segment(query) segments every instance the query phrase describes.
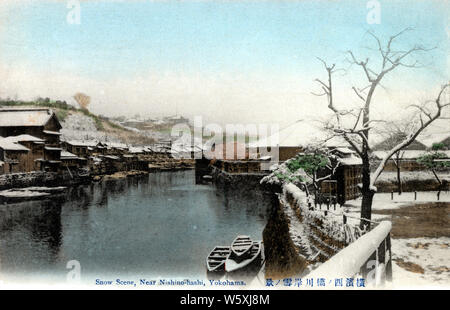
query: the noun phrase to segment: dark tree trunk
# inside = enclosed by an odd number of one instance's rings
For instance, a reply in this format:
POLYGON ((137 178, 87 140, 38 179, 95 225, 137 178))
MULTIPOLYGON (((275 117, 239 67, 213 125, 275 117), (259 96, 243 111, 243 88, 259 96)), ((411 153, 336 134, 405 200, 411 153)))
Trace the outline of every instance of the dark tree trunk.
POLYGON ((371 213, 372 207, 373 197, 375 193, 373 189, 370 186, 370 166, 369 157, 367 153, 363 153, 364 155, 362 159, 363 163, 362 168, 362 186, 361 190, 362 194, 361 215, 360 228, 363 229, 370 225, 370 222, 364 220, 364 219, 371 220, 371 213))
POLYGON ((371 220, 371 213, 373 198, 375 193, 371 190, 364 192, 363 190, 362 194, 361 215, 360 228, 363 229, 370 228, 370 223, 369 221, 365 221, 365 219, 370 220, 371 220))
POLYGON ((398 188, 398 192, 400 196, 402 193, 402 186, 400 174, 400 168, 401 167, 397 166, 397 172, 398 188))
POLYGON ((401 195, 402 193, 402 185, 400 171, 401 173, 400 161, 400 157, 397 151, 396 156, 396 158, 395 163, 397 171, 397 176, 398 194, 401 195))

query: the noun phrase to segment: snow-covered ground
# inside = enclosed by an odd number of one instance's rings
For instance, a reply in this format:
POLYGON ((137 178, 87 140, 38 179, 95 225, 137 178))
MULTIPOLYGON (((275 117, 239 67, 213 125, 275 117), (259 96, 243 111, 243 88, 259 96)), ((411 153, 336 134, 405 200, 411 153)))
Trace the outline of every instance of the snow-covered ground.
POLYGON ((106 137, 104 132, 98 131, 94 121, 92 118, 82 114, 74 113, 67 116, 65 120, 62 123, 62 127, 61 131, 63 140, 93 140, 104 141, 106 137))
MULTIPOLYGON (((106 132, 97 130, 96 124, 91 117, 78 113, 74 113, 67 116, 65 120, 62 123, 62 127, 61 131, 63 140, 93 140, 105 142, 128 142, 120 139, 113 134, 109 134, 106 132)), ((154 139, 155 140, 162 140, 170 138, 170 132, 166 133, 161 133, 156 131, 146 130, 139 130, 135 128, 121 126, 137 134, 138 135, 154 139)))
POLYGON ((450 238, 446 237, 438 238, 421 238, 399 239, 392 239, 393 265, 393 281, 392 286, 397 289, 408 288, 418 288, 422 289, 429 288, 450 288, 450 238))
MULTIPOLYGON (((436 238, 402 238, 398 239, 392 238, 393 266, 393 279, 392 288, 398 289, 403 288, 450 288, 450 238, 446 236, 436 238)), ((410 192, 406 192, 401 195, 395 193, 392 201, 390 193, 377 193, 374 197, 372 208, 374 211, 389 210, 395 210, 401 208, 406 208, 431 202, 438 202, 436 190, 429 192, 417 192, 417 200, 414 199, 414 193, 410 192)), ((351 214, 358 215, 360 210, 361 198, 346 202, 346 204, 351 214)), ((441 192, 439 202, 450 203, 450 192, 441 192)), ((385 214, 372 214, 372 220, 391 219, 391 215, 385 214)), ((430 225, 424 218, 424 225, 430 225)), ((414 229, 413 224, 410 229, 414 229)), ((393 225, 396 225, 395 220, 393 225)))
MULTIPOLYGON (((437 191, 429 191, 427 192, 417 192, 417 200, 413 200, 415 196, 413 192, 405 192, 400 195, 398 193, 394 193, 392 201, 391 198, 391 193, 379 193, 375 194, 373 201, 372 210, 382 210, 395 209, 406 206, 418 203, 433 202, 450 202, 450 191, 443 191, 440 193, 439 200, 437 200, 437 191)), ((357 198, 359 199, 350 200, 346 202, 345 206, 350 207, 350 211, 353 211, 352 208, 360 208, 362 198, 357 198)))

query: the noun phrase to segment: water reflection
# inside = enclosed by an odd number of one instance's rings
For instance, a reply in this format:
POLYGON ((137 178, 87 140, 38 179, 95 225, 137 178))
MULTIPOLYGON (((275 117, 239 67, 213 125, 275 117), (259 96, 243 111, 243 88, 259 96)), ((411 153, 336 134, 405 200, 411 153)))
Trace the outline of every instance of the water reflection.
POLYGON ((156 173, 141 177, 112 180, 68 189, 65 202, 51 201, 30 202, 14 205, 0 206, 0 275, 16 278, 23 276, 30 278, 47 276, 61 280, 65 279, 67 261, 75 259, 81 263, 85 282, 99 277, 138 276, 170 276, 177 277, 204 276, 204 258, 215 245, 229 243, 238 234, 248 234, 255 239, 260 239, 267 217, 269 204, 263 193, 218 189, 211 185, 194 185, 194 171, 156 173))
POLYGON ((15 272, 23 273, 26 272, 39 272, 44 271, 58 261, 58 256, 62 241, 61 206, 59 202, 49 200, 38 202, 29 202, 21 204, 15 204, 0 207, 0 271, 15 272))

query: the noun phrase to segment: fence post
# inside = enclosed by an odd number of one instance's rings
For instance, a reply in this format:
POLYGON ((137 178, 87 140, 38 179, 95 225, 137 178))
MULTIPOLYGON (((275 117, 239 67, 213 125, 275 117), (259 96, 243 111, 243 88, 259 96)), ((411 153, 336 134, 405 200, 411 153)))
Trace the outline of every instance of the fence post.
POLYGON ((391 200, 393 200, 393 191, 391 191, 391 200))
POLYGON ((440 189, 437 193, 437 199, 439 202, 440 196, 440 189))
POLYGON ((417 191, 414 191, 414 200, 417 200, 417 191))
MULTIPOLYGON (((370 270, 368 267, 369 262, 378 260, 377 259, 377 251, 374 251, 372 254, 365 263, 361 266, 360 271, 362 277, 368 281, 368 282, 372 280, 373 279, 367 279, 370 270)), ((374 267, 376 271, 377 266, 376 264, 374 267)))
POLYGON ((392 256, 391 245, 390 232, 385 239, 386 243, 386 248, 389 252, 389 255, 388 260, 386 264, 386 280, 390 282, 392 281, 392 256))
POLYGON ((377 256, 378 262, 379 264, 383 264, 385 268, 384 274, 382 275, 381 276, 381 284, 383 285, 385 281, 386 277, 386 262, 385 258, 386 248, 386 239, 380 243, 380 244, 377 250, 377 256))

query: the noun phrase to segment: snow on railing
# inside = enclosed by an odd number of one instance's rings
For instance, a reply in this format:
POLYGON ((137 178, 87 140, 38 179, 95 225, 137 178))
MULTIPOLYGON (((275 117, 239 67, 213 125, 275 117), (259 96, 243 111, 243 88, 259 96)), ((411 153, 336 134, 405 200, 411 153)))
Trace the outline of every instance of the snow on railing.
POLYGON ((390 221, 377 222, 364 219, 374 225, 371 231, 359 230, 359 226, 347 223, 347 218, 357 219, 359 223, 361 218, 349 215, 345 212, 334 212, 330 210, 318 210, 311 205, 306 193, 294 184, 290 183, 284 185, 283 194, 289 202, 289 195, 293 206, 302 209, 303 222, 322 231, 324 234, 336 240, 342 240, 343 235, 346 246, 341 249, 337 249, 337 253, 332 256, 315 270, 310 273, 311 277, 337 277, 341 278, 346 277, 354 277, 359 275, 366 279, 368 283, 372 282, 376 285, 383 283, 386 279, 391 281, 392 277, 392 259, 390 235, 392 225, 390 221), (321 219, 321 227, 317 227, 313 219, 321 219), (339 230, 335 229, 336 225, 343 228, 343 233, 339 230), (336 221, 340 218, 344 221, 340 224, 336 221))
POLYGON ((390 237, 390 233, 392 226, 391 222, 387 221, 383 221, 371 231, 367 233, 346 247, 310 273, 307 277, 318 278, 351 278, 360 275, 369 283, 373 281, 375 285, 383 284, 385 280, 392 281, 392 258, 390 237))

